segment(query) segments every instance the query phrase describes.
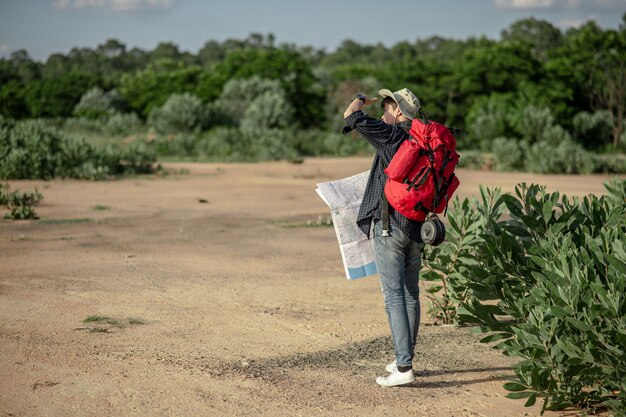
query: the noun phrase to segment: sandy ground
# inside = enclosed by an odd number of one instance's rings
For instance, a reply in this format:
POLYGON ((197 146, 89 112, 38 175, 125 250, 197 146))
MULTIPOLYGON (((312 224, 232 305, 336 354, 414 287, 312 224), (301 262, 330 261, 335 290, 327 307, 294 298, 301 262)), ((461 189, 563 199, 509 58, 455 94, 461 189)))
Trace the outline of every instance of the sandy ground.
MULTIPOLYGON (((522 402, 504 398, 503 381, 510 372, 511 360, 477 341, 479 337, 466 329, 435 325, 424 316, 416 357, 417 383, 403 388, 380 388, 374 381, 393 356, 377 277, 346 281, 333 228, 303 226, 329 211, 314 191, 316 183, 346 176, 369 169, 369 158, 310 159, 299 165, 285 163, 243 164, 167 164, 168 170, 189 170, 164 177, 145 177, 104 182, 64 181, 11 181, 12 189, 30 190, 36 186, 46 197, 36 211, 48 222, 0 220, 0 416, 247 416, 538 416, 539 405, 525 409, 522 402), (109 316, 110 322, 83 322, 92 316, 109 316)), ((497 185, 510 192, 518 181, 537 182, 566 194, 603 193, 603 176, 535 176, 458 170, 462 183, 458 196, 478 195, 478 184, 497 185)))

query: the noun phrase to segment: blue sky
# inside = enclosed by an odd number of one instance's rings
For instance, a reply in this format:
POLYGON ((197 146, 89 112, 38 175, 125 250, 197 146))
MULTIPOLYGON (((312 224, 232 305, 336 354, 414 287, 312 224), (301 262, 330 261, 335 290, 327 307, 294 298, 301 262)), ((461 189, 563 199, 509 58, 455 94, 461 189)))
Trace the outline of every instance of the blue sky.
POLYGON ((130 0, 0 0, 0 55, 5 56, 18 49, 26 49, 35 60, 44 60, 52 53, 67 53, 74 47, 93 48, 111 38, 118 39, 130 48, 152 49, 160 42, 173 42, 182 50, 196 53, 207 40, 244 39, 252 32, 275 35, 277 43, 294 43, 298 45, 309 45, 331 51, 345 39, 370 44, 381 42, 388 46, 403 40, 411 41, 436 35, 459 39, 484 35, 495 40, 514 21, 531 16, 546 20, 563 29, 594 20, 603 28, 617 28, 626 9, 626 0, 364 0, 352 1, 330 0, 130 0))

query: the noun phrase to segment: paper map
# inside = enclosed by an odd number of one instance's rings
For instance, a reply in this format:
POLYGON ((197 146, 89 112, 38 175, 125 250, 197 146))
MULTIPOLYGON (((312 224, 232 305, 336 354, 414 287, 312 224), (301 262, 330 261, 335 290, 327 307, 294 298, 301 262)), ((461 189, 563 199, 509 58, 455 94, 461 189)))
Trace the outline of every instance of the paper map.
POLYGON ((354 279, 372 275, 377 273, 372 243, 358 227, 356 222, 359 209, 364 193, 370 170, 350 177, 330 182, 318 183, 316 191, 325 203, 329 206, 342 257, 347 278, 354 279))

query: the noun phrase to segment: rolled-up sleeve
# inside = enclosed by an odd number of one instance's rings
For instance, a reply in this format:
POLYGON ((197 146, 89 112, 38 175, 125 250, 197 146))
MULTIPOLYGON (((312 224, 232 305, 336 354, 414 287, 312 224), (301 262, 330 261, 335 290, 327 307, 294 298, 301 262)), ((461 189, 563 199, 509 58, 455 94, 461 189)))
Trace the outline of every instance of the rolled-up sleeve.
POLYGON ((344 119, 345 123, 345 125, 341 132, 344 134, 346 134, 353 130, 356 126, 356 125, 360 118, 366 117, 365 113, 359 110, 350 114, 349 116, 344 119))
POLYGON ((351 114, 344 119, 345 123, 342 133, 346 134, 354 130, 358 132, 373 146, 377 149, 390 144, 396 141, 397 132, 395 131, 401 129, 396 125, 390 125, 372 117, 359 110, 351 114))

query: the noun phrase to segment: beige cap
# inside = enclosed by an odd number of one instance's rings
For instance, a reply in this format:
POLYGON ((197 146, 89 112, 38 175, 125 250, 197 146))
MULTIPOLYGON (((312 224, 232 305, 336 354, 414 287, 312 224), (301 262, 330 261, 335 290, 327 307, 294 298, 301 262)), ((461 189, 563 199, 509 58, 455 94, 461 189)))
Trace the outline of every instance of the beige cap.
POLYGON ((379 94, 383 97, 389 97, 393 99, 398 105, 402 114, 411 120, 417 117, 421 105, 419 100, 412 91, 406 88, 400 90, 392 93, 389 89, 380 89, 379 94))

